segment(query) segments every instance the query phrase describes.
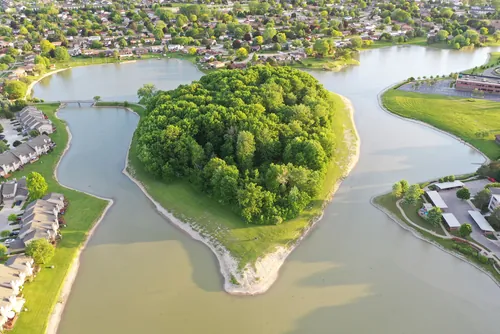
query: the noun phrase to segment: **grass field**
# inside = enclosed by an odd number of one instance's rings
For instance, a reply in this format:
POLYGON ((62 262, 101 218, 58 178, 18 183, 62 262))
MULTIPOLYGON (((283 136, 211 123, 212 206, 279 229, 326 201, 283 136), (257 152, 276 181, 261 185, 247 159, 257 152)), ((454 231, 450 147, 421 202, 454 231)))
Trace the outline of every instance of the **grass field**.
POLYGON ((298 63, 295 63, 289 66, 293 67, 305 69, 320 69, 333 71, 337 71, 345 67, 353 65, 359 65, 359 61, 355 59, 345 60, 338 59, 334 60, 335 59, 329 57, 321 58, 315 58, 309 57, 301 60, 302 64, 298 63))
POLYGON ((394 113, 401 116, 422 121, 459 137, 477 148, 491 159, 498 159, 500 156, 500 145, 496 144, 493 136, 500 133, 500 103, 486 100, 445 96, 440 95, 422 94, 391 89, 382 94, 382 101, 385 108, 394 113), (480 138, 475 134, 480 131, 488 131, 488 136, 484 138, 480 138))
POLYGON ((26 302, 26 307, 30 311, 21 313, 11 333, 22 334, 40 334, 45 333, 49 317, 59 297, 63 282, 79 248, 85 240, 89 230, 101 215, 107 204, 106 201, 75 191, 67 189, 58 184, 54 177, 54 168, 61 157, 68 141, 68 135, 64 122, 55 117, 55 111, 59 105, 56 104, 38 105, 41 110, 45 112, 56 126, 57 130, 51 137, 57 145, 51 153, 42 157, 39 161, 33 164, 26 165, 23 171, 16 172, 12 176, 18 178, 31 172, 36 171, 44 176, 49 186, 49 192, 60 192, 70 201, 65 217, 68 227, 62 230, 63 239, 59 242, 53 260, 47 265, 55 265, 54 269, 43 268, 32 283, 26 283, 23 291, 26 302))
MULTIPOLYGON (((329 168, 322 192, 298 218, 276 226, 272 225, 267 226, 249 225, 243 222, 242 218, 227 207, 210 198, 188 182, 181 180, 175 182, 167 183, 154 178, 145 171, 137 157, 136 146, 136 139, 134 137, 129 156, 129 172, 142 182, 149 193, 164 207, 185 222, 189 222, 201 233, 213 237, 229 251, 239 263, 241 269, 247 264, 252 264, 260 257, 272 251, 278 246, 283 246, 295 242, 309 225, 312 219, 320 215, 324 201, 330 193, 334 184, 340 180, 345 174, 345 169, 351 153, 347 143, 343 140, 342 136, 338 136, 337 143, 336 159, 346 164, 337 164, 332 161, 329 168)), ((338 113, 336 115, 337 121, 332 130, 336 133, 343 133, 345 129, 354 131, 354 125, 351 121, 349 111, 344 108, 343 102, 339 96, 335 95, 338 113)))
MULTIPOLYGON (((406 221, 397 207, 396 202, 394 198, 391 193, 383 195, 376 197, 373 201, 375 205, 384 209, 388 211, 398 219, 402 223, 407 225, 413 229, 417 230, 406 221)), ((437 237, 429 233, 419 229, 418 231, 421 235, 427 239, 435 242, 442 246, 447 250, 457 253, 457 251, 453 249, 454 241, 450 239, 445 239, 437 237)), ((492 264, 484 264, 479 262, 474 256, 461 254, 461 255, 465 257, 471 262, 477 265, 485 270, 493 276, 497 282, 500 282, 500 274, 494 269, 492 264)), ((408 217, 412 219, 408 214, 408 211, 404 210, 408 217)))

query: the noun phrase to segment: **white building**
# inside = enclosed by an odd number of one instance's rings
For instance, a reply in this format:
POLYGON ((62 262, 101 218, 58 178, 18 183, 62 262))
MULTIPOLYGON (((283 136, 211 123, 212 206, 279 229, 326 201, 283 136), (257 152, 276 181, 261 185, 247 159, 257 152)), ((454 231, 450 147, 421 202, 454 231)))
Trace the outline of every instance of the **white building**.
POLYGON ((491 212, 495 211, 494 210, 500 206, 500 195, 496 194, 493 194, 491 197, 488 207, 488 210, 491 212))

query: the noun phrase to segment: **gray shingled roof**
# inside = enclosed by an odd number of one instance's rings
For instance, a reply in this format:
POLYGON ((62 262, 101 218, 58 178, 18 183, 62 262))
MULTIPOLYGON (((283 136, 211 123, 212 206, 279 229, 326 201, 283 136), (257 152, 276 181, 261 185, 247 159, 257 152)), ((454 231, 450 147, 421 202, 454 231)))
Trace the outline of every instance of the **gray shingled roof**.
POLYGON ((46 145, 52 142, 52 140, 46 135, 40 135, 36 137, 27 142, 28 145, 34 148, 34 147, 38 146, 41 147, 44 145, 46 145))
POLYGON ((32 147, 25 143, 22 144, 11 150, 11 152, 15 155, 19 157, 21 155, 28 156, 31 154, 35 153, 35 151, 32 147))
POLYGON ((3 165, 11 165, 15 162, 20 162, 19 158, 18 158, 9 151, 0 154, 0 166, 3 165))
POLYGON ((2 196, 13 196, 16 189, 16 183, 14 182, 7 182, 2 184, 1 189, 2 196))

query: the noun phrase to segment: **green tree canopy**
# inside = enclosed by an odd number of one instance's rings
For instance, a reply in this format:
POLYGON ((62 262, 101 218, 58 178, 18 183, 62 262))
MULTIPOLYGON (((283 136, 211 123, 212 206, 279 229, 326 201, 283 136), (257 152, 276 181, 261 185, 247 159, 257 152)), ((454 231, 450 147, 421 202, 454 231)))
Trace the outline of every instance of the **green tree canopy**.
POLYGON ((29 193, 30 198, 33 199, 38 199, 42 197, 46 194, 48 189, 48 185, 43 176, 40 174, 36 172, 32 172, 28 175, 27 180, 27 186, 29 193))
POLYGON ((255 66, 244 71, 221 70, 207 75, 189 85, 183 85, 174 90, 156 93, 151 99, 137 130, 139 158, 149 172, 168 181, 175 178, 186 178, 198 185, 209 195, 235 208, 247 222, 262 224, 277 224, 297 216, 317 194, 324 180, 327 163, 334 157, 336 133, 332 132, 337 107, 331 94, 309 74, 287 67, 255 66))
POLYGON ((465 223, 460 226, 459 231, 460 236, 465 237, 469 236, 472 232, 472 228, 471 224, 465 223))
POLYGON ((54 51, 55 56, 54 58, 59 61, 68 61, 70 58, 70 56, 66 48, 61 46, 57 47, 56 47, 54 51))
POLYGON ((459 189, 456 193, 457 198, 464 200, 466 200, 470 199, 471 195, 469 189, 465 187, 459 189))
POLYGON ((44 264, 50 261, 54 255, 55 249, 53 245, 46 239, 37 239, 29 243, 26 248, 26 255, 32 257, 36 264, 44 264))
POLYGON ((27 86, 24 82, 16 80, 11 80, 13 81, 7 81, 6 85, 5 86, 5 91, 9 99, 18 99, 23 98, 26 94, 27 90, 27 86))

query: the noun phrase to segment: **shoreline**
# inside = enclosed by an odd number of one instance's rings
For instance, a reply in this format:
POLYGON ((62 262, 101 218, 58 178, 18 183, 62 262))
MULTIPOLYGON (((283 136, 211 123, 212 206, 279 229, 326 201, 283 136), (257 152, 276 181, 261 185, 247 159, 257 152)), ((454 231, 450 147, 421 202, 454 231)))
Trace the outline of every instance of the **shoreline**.
POLYGON ((67 68, 59 69, 49 72, 45 73, 34 81, 30 83, 27 89, 24 99, 26 99, 31 96, 32 90, 35 85, 40 81, 45 78, 52 75, 66 70, 71 69, 71 67, 67 68))
POLYGON ((380 195, 372 196, 370 200, 370 204, 378 210, 385 214, 388 218, 392 220, 398 225, 409 232, 415 237, 436 247, 440 250, 460 260, 469 264, 492 279, 495 284, 500 288, 500 282, 496 280, 494 276, 489 272, 484 269, 471 261, 461 254, 449 250, 444 247, 438 243, 423 236, 419 231, 414 228, 403 222, 390 211, 374 202, 375 198, 376 198, 385 194, 380 195))
POLYGON ((409 118, 393 113, 384 106, 382 100, 382 95, 386 92, 399 84, 397 83, 386 88, 377 94, 377 101, 380 108, 385 112, 390 115, 406 121, 412 122, 420 125, 425 126, 433 130, 446 135, 450 137, 467 146, 475 151, 483 157, 485 161, 481 165, 488 164, 492 161, 485 155, 485 154, 471 144, 465 141, 459 137, 451 133, 447 132, 432 125, 415 119, 409 118))
MULTIPOLYGON (((112 199, 102 197, 83 191, 69 187, 59 182, 57 175, 58 168, 63 158, 71 146, 72 135, 67 124, 65 128, 68 134, 68 141, 65 148, 62 153, 60 158, 55 167, 54 172, 54 178, 61 186, 71 190, 83 193, 104 200, 108 201, 108 204, 103 211, 98 219, 87 233, 87 236, 83 244, 78 249, 72 262, 69 267, 60 289, 58 301, 55 305, 49 317, 46 332, 48 334, 56 334, 67 301, 70 294, 78 272, 80 264, 80 258, 83 251, 86 247, 96 229, 114 203, 112 199)), ((58 112, 63 107, 62 105, 55 111, 55 115, 59 120, 58 112)))
MULTIPOLYGON (((128 172, 130 147, 133 139, 131 140, 127 154, 124 168, 122 173, 135 183, 144 194, 155 206, 158 212, 166 218, 174 225, 187 233, 190 237, 203 243, 214 253, 219 263, 219 268, 224 280, 224 290, 231 295, 255 295, 264 293, 272 286, 279 276, 279 271, 286 259, 323 217, 326 206, 330 203, 334 195, 342 183, 342 182, 357 164, 360 154, 360 137, 354 122, 354 109, 350 100, 343 96, 339 95, 344 103, 344 107, 349 112, 354 134, 354 143, 350 137, 349 150, 349 161, 344 172, 344 176, 339 179, 332 187, 329 194, 325 199, 322 206, 321 214, 311 220, 309 226, 303 231, 301 235, 291 246, 287 247, 280 246, 273 252, 269 253, 257 260, 253 267, 247 264, 243 270, 238 270, 238 264, 225 247, 218 243, 203 236, 188 224, 178 219, 171 213, 163 207, 148 193, 143 184, 132 175, 134 171, 128 172), (239 283, 238 285, 231 283, 234 277, 239 283)), ((129 108, 121 107, 136 114, 140 117, 137 113, 129 108)))

